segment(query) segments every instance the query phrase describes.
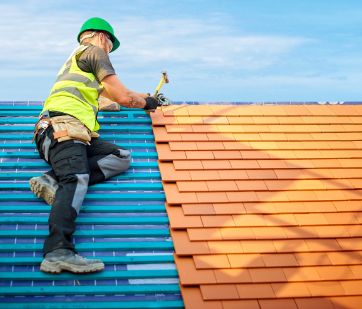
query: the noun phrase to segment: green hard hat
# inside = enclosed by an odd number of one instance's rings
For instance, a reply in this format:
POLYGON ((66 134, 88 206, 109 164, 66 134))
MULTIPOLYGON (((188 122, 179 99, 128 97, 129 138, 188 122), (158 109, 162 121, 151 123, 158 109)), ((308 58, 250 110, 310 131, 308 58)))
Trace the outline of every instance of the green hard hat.
POLYGON ((93 17, 84 22, 84 23, 81 28, 77 38, 78 42, 80 42, 80 37, 83 32, 86 31, 90 30, 103 31, 107 32, 111 37, 112 43, 113 43, 113 47, 111 51, 112 52, 118 48, 120 44, 119 40, 118 40, 114 34, 114 31, 111 25, 105 20, 101 18, 97 17, 93 17))

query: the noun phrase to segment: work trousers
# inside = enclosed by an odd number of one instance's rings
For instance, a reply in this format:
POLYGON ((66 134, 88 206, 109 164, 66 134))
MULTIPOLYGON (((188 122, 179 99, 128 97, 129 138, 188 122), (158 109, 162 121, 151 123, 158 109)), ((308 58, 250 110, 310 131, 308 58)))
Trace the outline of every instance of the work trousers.
POLYGON ((49 234, 44 243, 43 250, 45 254, 59 248, 63 248, 72 250, 76 252, 72 239, 72 236, 75 231, 76 227, 75 221, 78 215, 89 185, 98 183, 123 172, 129 168, 131 159, 130 152, 115 145, 93 137, 89 145, 77 140, 69 140, 61 142, 57 142, 53 136, 53 129, 50 125, 44 132, 39 131, 35 139, 40 156, 51 165, 52 169, 46 173, 57 181, 59 186, 55 195, 55 200, 51 210, 48 222, 49 224, 49 234))

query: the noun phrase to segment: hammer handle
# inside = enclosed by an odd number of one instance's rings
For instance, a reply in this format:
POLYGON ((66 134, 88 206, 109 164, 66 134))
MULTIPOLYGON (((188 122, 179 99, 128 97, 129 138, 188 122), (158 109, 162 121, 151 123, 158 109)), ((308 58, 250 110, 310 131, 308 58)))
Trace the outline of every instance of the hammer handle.
POLYGON ((156 97, 159 92, 165 81, 164 76, 162 76, 160 81, 157 87, 156 88, 154 95, 154 97, 155 95, 156 97))

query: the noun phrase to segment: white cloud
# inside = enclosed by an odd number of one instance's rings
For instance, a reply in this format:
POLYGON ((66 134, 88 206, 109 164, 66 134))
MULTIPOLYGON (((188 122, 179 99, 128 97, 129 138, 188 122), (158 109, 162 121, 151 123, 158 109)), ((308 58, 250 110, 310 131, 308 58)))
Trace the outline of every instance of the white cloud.
POLYGON ((41 12, 31 5, 25 7, 19 4, 10 5, 1 3, 0 6, 0 29, 2 29, 2 36, 0 64, 3 69, 13 75, 17 73, 22 76, 28 71, 33 72, 39 69, 40 72, 48 72, 53 71, 54 76, 54 68, 60 66, 62 62, 55 62, 61 59, 65 59, 71 48, 75 45, 74 32, 79 26, 75 23, 76 19, 67 13, 61 12, 52 16, 41 12))
MULTIPOLYGON (((324 50, 319 53, 320 59, 316 66, 316 55, 311 49, 320 46, 320 42, 310 38, 278 34, 254 34, 234 27, 225 14, 221 13, 200 17, 195 14, 191 17, 169 16, 160 19, 138 12, 134 17, 125 9, 122 16, 118 18, 109 13, 110 19, 117 20, 113 25, 122 45, 117 52, 111 54, 111 59, 122 80, 132 89, 143 91, 151 89, 158 81, 158 72, 165 68, 170 72, 171 83, 165 87, 165 91, 176 100, 184 99, 217 100, 252 100, 297 99, 305 97, 325 100, 330 99, 329 93, 351 93, 351 88, 355 89, 353 96, 357 97, 359 87, 361 62, 356 57, 342 58, 332 54, 325 56, 324 50), (326 72, 320 65, 327 62, 333 63, 333 72, 326 72), (309 49, 311 54, 307 57, 302 51, 309 49), (355 74, 349 74, 355 66, 355 74), (335 69, 338 63, 341 70, 335 69), (344 81, 340 76, 347 76, 344 81), (296 96, 290 97, 292 91, 296 96)), ((23 90, 19 94, 9 90, 6 98, 31 99, 42 99, 46 96, 59 68, 76 45, 76 35, 84 19, 88 17, 89 12, 97 3, 92 1, 86 11, 78 8, 70 10, 54 8, 49 4, 45 10, 41 8, 38 0, 29 0, 24 3, 5 4, 0 1, 0 27, 2 35, 0 53, 0 64, 2 75, 0 82, 4 88, 16 89, 20 85, 23 90), (27 85, 19 83, 29 81, 27 85)), ((4 98, 5 89, 0 95, 4 98)))
POLYGON ((257 70, 273 64, 290 51, 297 47, 311 41, 308 39, 296 37, 256 35, 232 33, 231 29, 219 20, 205 21, 197 19, 166 19, 159 21, 150 22, 141 18, 132 18, 121 23, 119 28, 125 30, 121 34, 122 54, 114 57, 120 58, 122 57, 133 60, 132 62, 142 65, 149 63, 155 63, 166 62, 174 64, 191 65, 195 67, 204 67, 209 69, 225 67, 229 68, 257 70))
MULTIPOLYGON (((202 69, 212 70, 222 68, 256 70, 264 68, 273 64, 290 51, 309 41, 303 38, 242 34, 233 32, 223 21, 220 16, 216 15, 209 20, 205 20, 193 18, 167 18, 155 20, 140 16, 123 18, 119 23, 114 25, 121 42, 121 49, 111 56, 116 66, 120 65, 123 69, 129 70, 152 65, 166 67, 192 67, 196 71, 202 69)), ((75 37, 82 21, 78 14, 60 10, 43 12, 36 7, 39 1, 29 2, 27 6, 7 4, 0 4, 0 29, 2 29, 2 43, 0 64, 4 73, 25 76, 29 72, 39 71, 35 74, 54 74, 76 44, 75 37)))

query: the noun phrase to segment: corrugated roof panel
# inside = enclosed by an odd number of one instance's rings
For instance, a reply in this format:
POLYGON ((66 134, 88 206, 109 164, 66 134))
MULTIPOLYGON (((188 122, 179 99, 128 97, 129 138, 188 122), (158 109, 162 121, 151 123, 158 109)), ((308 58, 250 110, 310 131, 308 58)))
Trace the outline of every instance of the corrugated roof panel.
POLYGON ((105 182, 90 187, 80 214, 77 220, 77 230, 74 238, 77 248, 83 255, 100 257, 107 264, 104 272, 85 275, 77 275, 66 273, 55 275, 46 274, 39 271, 39 265, 42 259, 42 243, 47 234, 47 221, 50 207, 31 193, 28 184, 29 178, 38 175, 47 170, 48 166, 39 158, 34 146, 31 142, 33 127, 41 107, 39 102, 28 103, 0 104, 0 213, 0 307, 7 308, 107 308, 183 308, 183 302, 179 292, 178 277, 173 258, 173 246, 168 227, 168 219, 164 206, 165 198, 158 168, 157 157, 150 118, 144 111, 136 109, 126 109, 119 112, 100 112, 99 117, 102 127, 101 134, 103 138, 130 150, 132 154, 132 164, 128 171, 105 182))

